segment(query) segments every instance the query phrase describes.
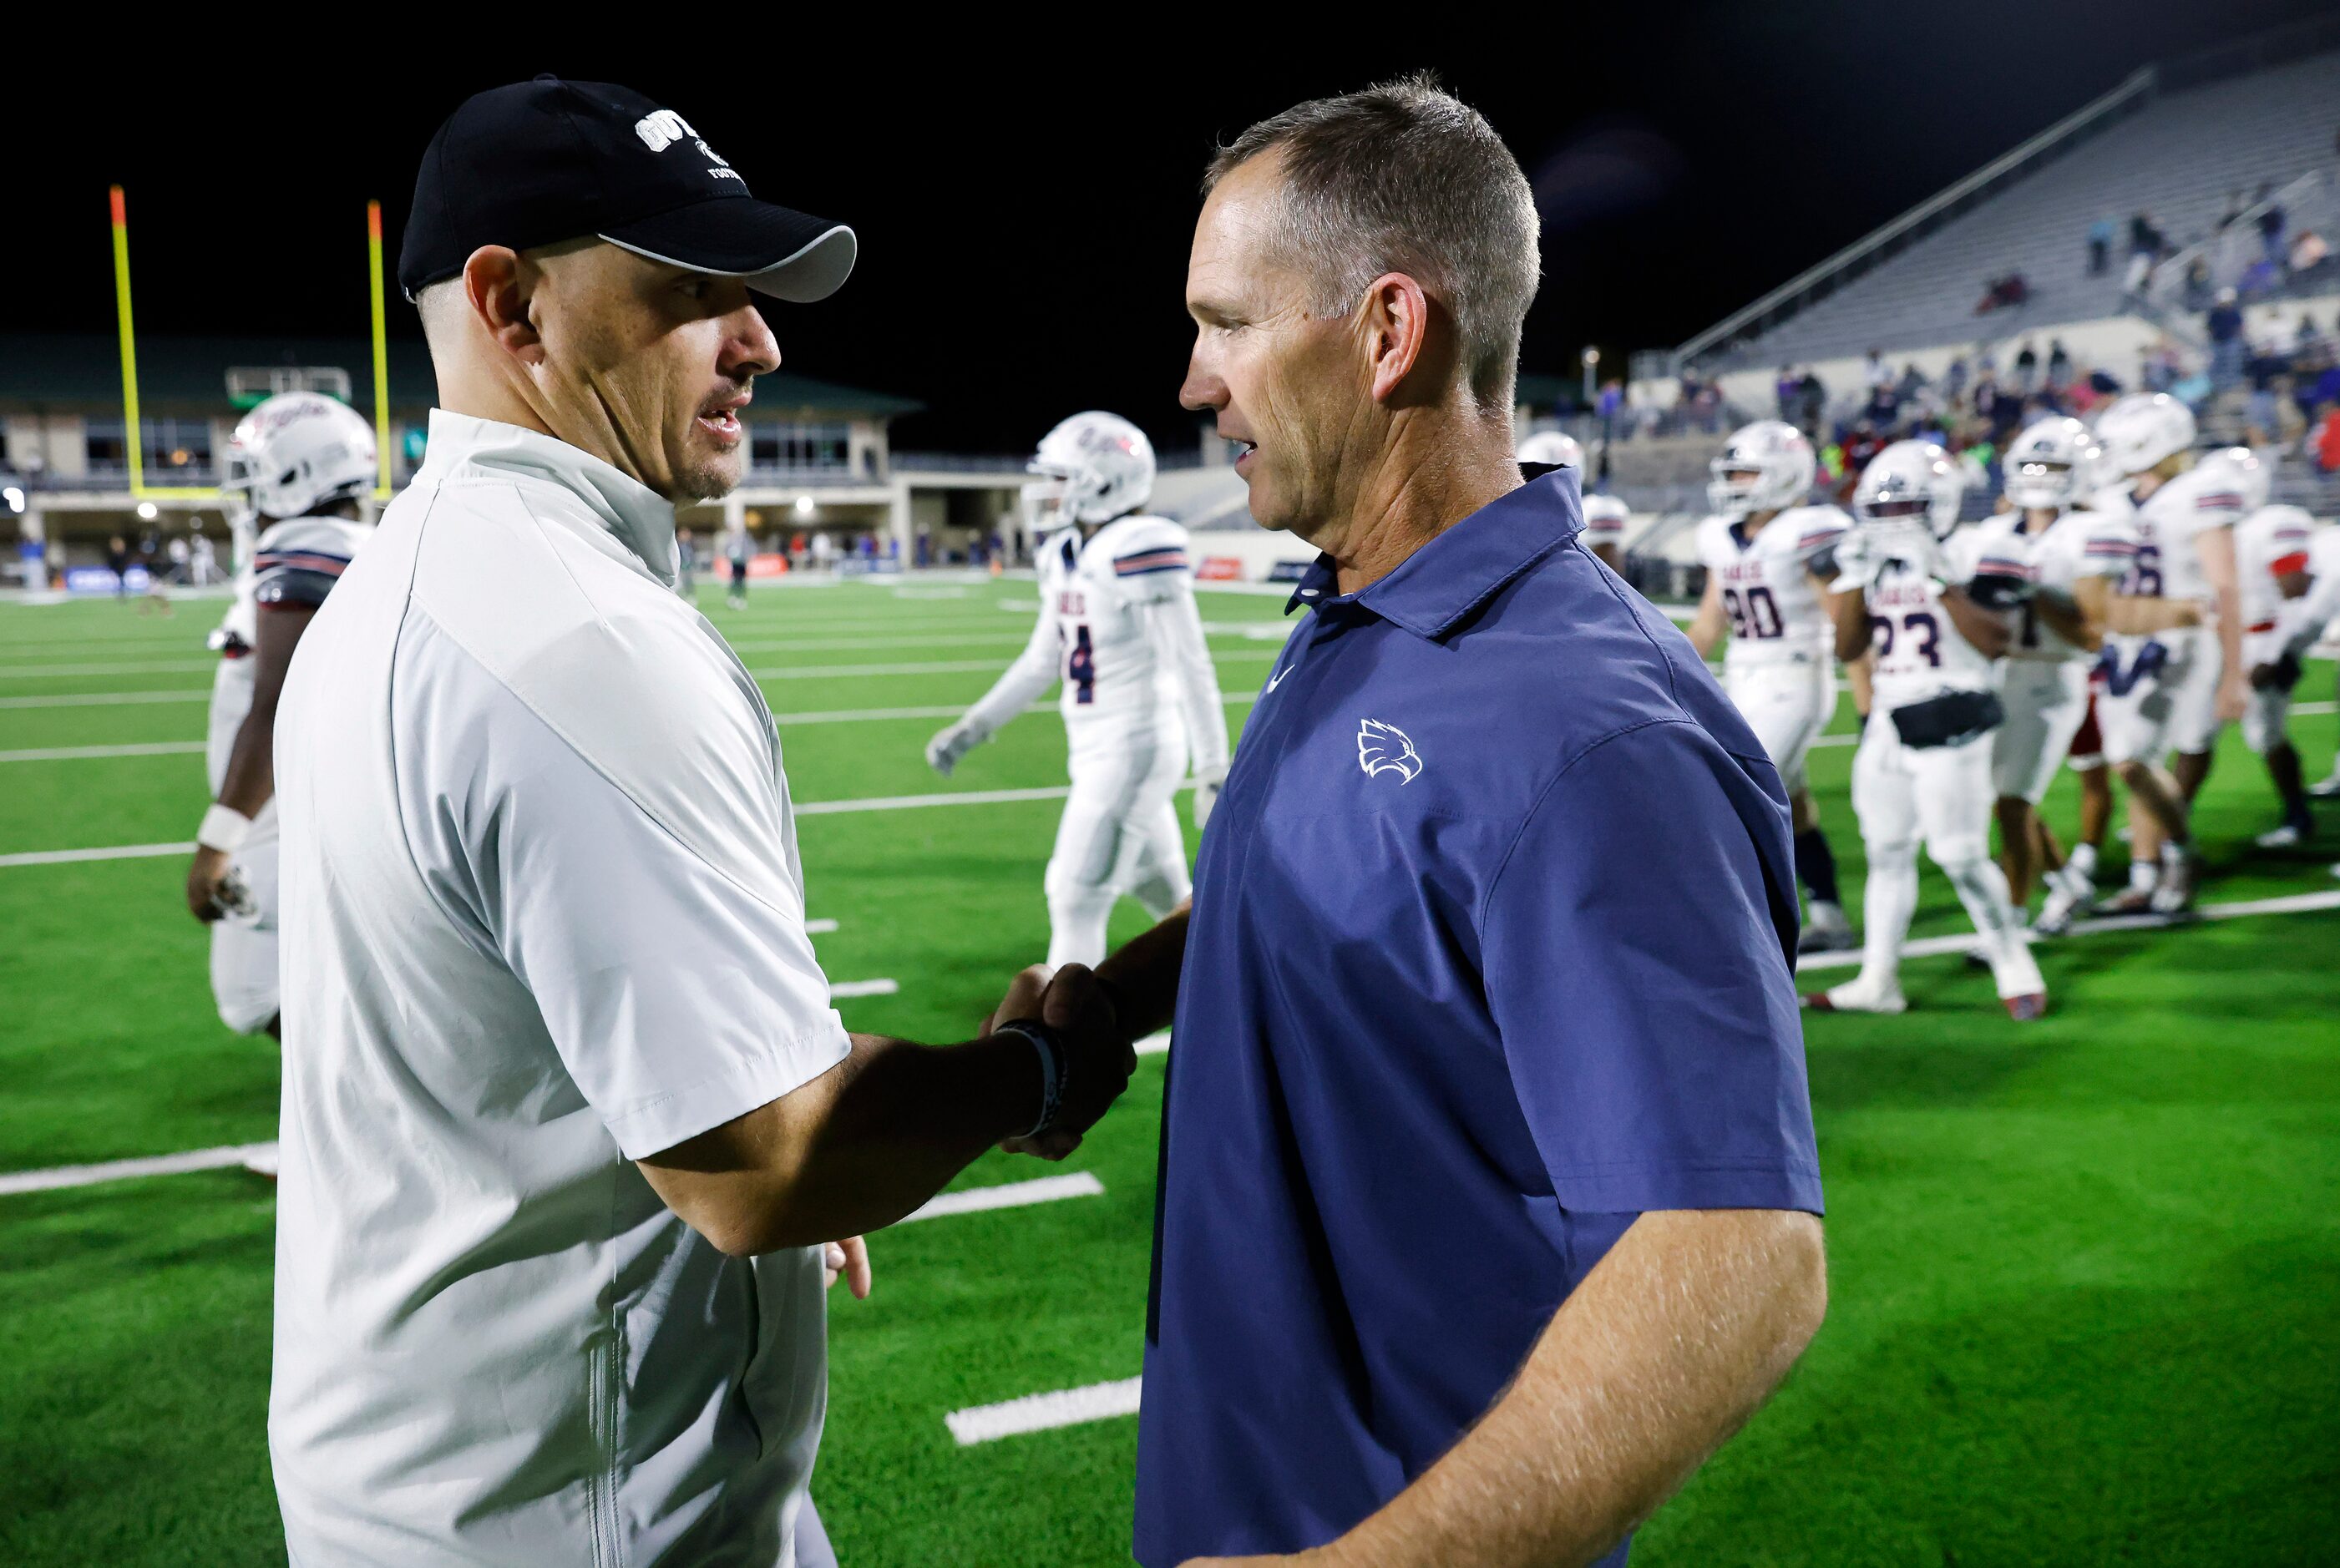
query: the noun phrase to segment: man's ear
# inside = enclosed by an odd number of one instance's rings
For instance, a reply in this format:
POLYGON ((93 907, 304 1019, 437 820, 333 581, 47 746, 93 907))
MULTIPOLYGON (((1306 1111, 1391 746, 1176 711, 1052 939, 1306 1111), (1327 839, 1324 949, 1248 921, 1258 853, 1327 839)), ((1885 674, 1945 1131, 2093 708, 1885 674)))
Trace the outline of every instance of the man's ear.
POLYGON ((1432 334, 1433 302, 1417 281, 1403 273, 1391 272, 1375 279, 1366 289, 1361 308, 1360 325, 1371 370, 1371 393, 1375 401, 1388 406, 1433 399, 1437 390, 1424 384, 1438 378, 1423 374, 1438 368, 1424 361, 1440 356, 1432 334))
POLYGON ((492 340, 523 365, 541 363, 545 352, 532 320, 531 294, 539 275, 511 249, 500 246, 482 246, 466 260, 461 279, 467 306, 492 340))

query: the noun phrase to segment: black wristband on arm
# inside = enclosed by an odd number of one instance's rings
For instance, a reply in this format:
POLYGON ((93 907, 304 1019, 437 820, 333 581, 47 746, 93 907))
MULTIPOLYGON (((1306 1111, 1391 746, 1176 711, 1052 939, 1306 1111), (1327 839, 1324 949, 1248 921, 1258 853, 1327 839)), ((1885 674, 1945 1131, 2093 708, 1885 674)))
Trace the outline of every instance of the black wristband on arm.
POLYGON ((1018 1035, 1032 1042, 1039 1060, 1042 1076, 1042 1096, 1039 1115, 1033 1127, 1022 1137, 1035 1138, 1050 1129, 1061 1106, 1069 1060, 1059 1034, 1038 1019, 1023 1019, 998 1024, 995 1033, 1018 1035))

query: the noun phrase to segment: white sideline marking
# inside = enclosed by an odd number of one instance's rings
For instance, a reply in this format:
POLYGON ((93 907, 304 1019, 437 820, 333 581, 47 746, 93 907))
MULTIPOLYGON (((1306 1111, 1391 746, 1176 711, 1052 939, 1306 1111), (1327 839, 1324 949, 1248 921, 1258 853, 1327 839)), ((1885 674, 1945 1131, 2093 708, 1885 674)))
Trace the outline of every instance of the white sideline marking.
POLYGON ((836 932, 838 928, 838 922, 834 919, 817 919, 807 921, 804 928, 808 935, 828 934, 836 932))
MULTIPOLYGON (((2340 908, 2340 890, 2203 906, 2190 913, 2178 915, 2146 914, 2081 919, 2073 922, 2070 936, 2127 931, 2160 929, 2201 921, 2317 912, 2340 908)), ((1903 958, 1962 954, 1974 948, 1978 938, 1969 933, 1922 939, 1904 944, 1903 958)), ((1797 972, 1823 969, 1858 967, 1863 957, 1859 951, 1807 954, 1798 961, 1797 972)), ((2027 935, 2027 941, 2036 943, 2042 940, 2027 935)))
POLYGON ((1135 1041, 1133 1049, 1135 1054, 1141 1056, 1167 1053, 1170 1043, 1170 1031, 1163 1030, 1135 1041))
POLYGON ((178 1154, 0 1174, 0 1196, 79 1187, 144 1177, 192 1172, 240 1165, 253 1158, 273 1158, 278 1148, 274 1141, 189 1151, 178 1154))
POLYGON ((1028 1206, 1076 1198, 1104 1195, 1105 1189, 1098 1178, 1086 1171, 940 1194, 897 1223, 905 1224, 961 1214, 1028 1206))
POLYGON ((794 814, 802 816, 862 812, 911 809, 953 804, 1000 804, 1064 799, 1071 793, 1068 784, 1019 789, 943 793, 890 797, 878 797, 796 804, 794 814))
POLYGON ((0 752, 0 763, 7 763, 194 754, 203 753, 208 745, 204 740, 54 747, 0 752))
POLYGON ((896 994, 899 989, 898 982, 892 979, 880 978, 863 981, 835 982, 829 987, 832 1000, 846 999, 867 996, 896 994))
POLYGON ((208 702, 213 695, 208 687, 174 691, 66 694, 0 697, 0 709, 10 709, 187 702, 208 702))
MULTIPOLYGON (((2340 710, 2340 705, 2331 701, 2295 703, 2289 711, 2294 716, 2309 716, 2328 715, 2340 710)), ((1857 745, 1861 737, 1859 731, 1849 733, 1823 735, 1810 743, 1812 748, 1857 745)))
POLYGON ((959 1445, 967 1446, 1017 1435, 1135 1415, 1140 1407, 1141 1378, 1134 1378, 1034 1395, 993 1405, 967 1408, 946 1415, 946 1424, 959 1445))

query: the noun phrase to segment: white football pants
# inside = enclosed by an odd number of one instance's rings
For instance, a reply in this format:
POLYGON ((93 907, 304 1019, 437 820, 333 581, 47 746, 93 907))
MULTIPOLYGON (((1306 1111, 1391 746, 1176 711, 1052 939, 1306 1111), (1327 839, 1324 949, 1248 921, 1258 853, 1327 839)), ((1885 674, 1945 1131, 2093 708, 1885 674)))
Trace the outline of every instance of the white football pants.
POLYGON ((1851 793, 1868 857, 1862 980, 1876 989, 1897 988, 1900 952, 1918 902, 1919 843, 1950 881, 1983 943, 2003 997, 2031 994, 2043 989, 2001 871, 1988 854, 1993 796, 1991 740, 1985 735, 1958 745, 1913 750, 1903 745, 1887 711, 1873 712, 1855 757, 1851 793))
POLYGON ((1791 796, 1807 787, 1806 758, 1812 744, 1825 729, 1834 711, 1836 686, 1831 660, 1816 655, 1809 659, 1761 664, 1732 670, 1726 663, 1725 691, 1758 738, 1791 796))
POLYGON ((1043 883, 1052 922, 1047 963, 1052 969, 1072 962, 1094 966, 1106 957, 1108 919, 1115 903, 1125 894, 1135 897, 1156 920, 1166 916, 1192 890, 1175 796, 1186 767, 1186 747, 1182 728, 1160 725, 1151 731, 1073 735, 1069 764, 1071 787, 1043 883))

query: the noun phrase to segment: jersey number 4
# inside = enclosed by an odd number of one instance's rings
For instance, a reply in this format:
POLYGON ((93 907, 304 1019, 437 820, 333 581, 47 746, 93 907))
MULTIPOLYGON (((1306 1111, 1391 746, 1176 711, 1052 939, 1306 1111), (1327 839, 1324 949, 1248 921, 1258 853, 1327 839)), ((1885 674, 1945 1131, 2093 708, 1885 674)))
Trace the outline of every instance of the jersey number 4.
POLYGON ((1767 587, 1756 587, 1746 591, 1743 597, 1738 588, 1724 588, 1722 598, 1734 636, 1744 639, 1778 638, 1783 635, 1784 624, 1771 592, 1767 587))
POLYGON ((1096 677, 1095 653, 1089 626, 1084 622, 1071 627, 1064 667, 1064 678, 1075 687, 1076 704, 1086 705, 1094 704, 1096 677))

